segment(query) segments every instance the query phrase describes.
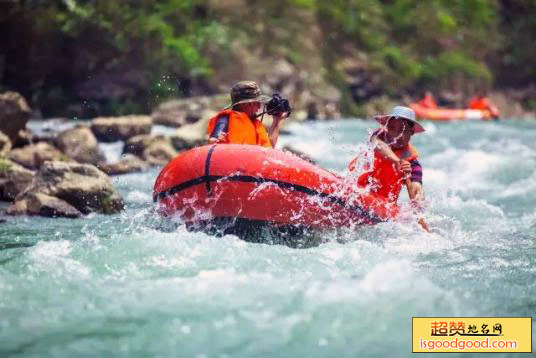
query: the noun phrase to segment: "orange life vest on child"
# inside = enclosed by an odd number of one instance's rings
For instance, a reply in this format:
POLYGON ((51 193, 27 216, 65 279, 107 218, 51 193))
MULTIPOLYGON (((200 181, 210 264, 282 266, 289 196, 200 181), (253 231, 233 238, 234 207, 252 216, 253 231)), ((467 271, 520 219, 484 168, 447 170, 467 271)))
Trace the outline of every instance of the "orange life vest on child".
MULTIPOLYGON (((366 172, 360 175, 357 180, 358 187, 370 187, 372 192, 380 195, 392 203, 397 201, 404 182, 402 173, 397 170, 394 163, 386 158, 378 152, 374 150, 374 158, 373 169, 365 168, 366 172)), ((418 157, 418 152, 410 143, 406 148, 392 151, 401 159, 408 161, 416 160, 418 157)), ((355 170, 356 163, 360 155, 351 161, 349 165, 349 171, 355 170)))
POLYGON ((264 126, 261 121, 257 120, 252 121, 246 113, 230 110, 223 110, 210 119, 208 126, 208 135, 210 136, 214 129, 218 119, 223 116, 229 116, 228 129, 225 137, 223 143, 260 145, 260 146, 272 148, 272 144, 264 126))

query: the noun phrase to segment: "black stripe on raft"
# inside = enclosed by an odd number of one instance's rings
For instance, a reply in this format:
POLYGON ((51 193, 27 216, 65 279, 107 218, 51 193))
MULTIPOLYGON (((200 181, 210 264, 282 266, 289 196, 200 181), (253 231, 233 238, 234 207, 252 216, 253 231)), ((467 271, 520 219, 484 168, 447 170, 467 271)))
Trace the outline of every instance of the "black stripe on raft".
POLYGON ((208 176, 199 177, 182 183, 169 189, 154 195, 153 200, 156 201, 170 195, 175 194, 190 187, 204 183, 208 186, 210 182, 233 182, 256 183, 272 183, 283 189, 290 189, 313 196, 316 196, 327 199, 332 202, 355 211, 360 215, 374 223, 386 221, 356 205, 348 205, 345 200, 335 196, 317 191, 313 189, 300 185, 273 179, 258 177, 243 175, 221 176, 208 176))
MULTIPOLYGON (((215 144, 211 146, 211 147, 208 151, 207 156, 205 162, 205 178, 208 178, 210 174, 210 161, 214 150, 216 146, 216 144, 215 144)), ((205 185, 206 185, 207 195, 210 196, 211 194, 211 190, 210 181, 208 180, 206 180, 205 185)))

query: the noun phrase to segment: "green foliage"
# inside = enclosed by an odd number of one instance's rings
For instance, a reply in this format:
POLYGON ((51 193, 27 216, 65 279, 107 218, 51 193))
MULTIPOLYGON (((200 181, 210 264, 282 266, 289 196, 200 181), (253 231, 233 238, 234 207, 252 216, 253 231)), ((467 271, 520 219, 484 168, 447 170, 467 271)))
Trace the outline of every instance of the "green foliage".
POLYGON ((531 83, 536 76, 535 67, 536 0, 474 0, 276 0, 264 2, 216 2, 205 0, 92 0, 51 0, 47 1, 16 1, 7 6, 7 15, 0 15, 0 25, 19 37, 8 36, 0 46, 0 61, 5 47, 5 74, 0 73, 1 88, 12 88, 20 91, 47 114, 59 115, 58 109, 89 101, 95 114, 123 114, 144 111, 168 97, 187 96, 193 92, 202 93, 219 90, 242 74, 240 66, 254 66, 248 57, 284 58, 322 77, 343 91, 343 107, 353 110, 355 97, 348 89, 348 76, 339 65, 343 59, 355 59, 369 78, 373 78, 380 93, 394 96, 431 89, 467 90, 476 86, 490 86, 497 79, 503 83, 531 83), (25 47, 19 43, 33 44, 25 47))
MULTIPOLYGON (((382 75, 387 83, 396 83, 397 88, 405 88, 414 83, 415 80, 421 77, 422 71, 422 65, 403 52, 402 48, 390 45, 380 50, 374 57, 375 60, 372 64, 373 68, 379 71, 382 75)), ((391 88, 387 87, 388 91, 391 88)))
POLYGON ((465 84, 477 83, 481 85, 488 85, 494 80, 486 58, 496 50, 500 39, 496 28, 498 24, 497 5, 495 1, 477 0, 429 0, 425 1, 411 0, 375 1, 347 1, 337 0, 329 2, 318 1, 318 11, 327 32, 337 32, 335 36, 336 42, 331 48, 352 47, 357 51, 365 53, 369 60, 367 68, 381 78, 383 91, 395 95, 403 91, 417 91, 421 88, 443 88, 461 90, 460 83, 465 84))
POLYGON ((483 64, 477 62, 462 52, 458 51, 446 51, 435 57, 430 57, 423 61, 423 78, 430 80, 430 82, 447 81, 447 85, 459 77, 471 80, 479 80, 479 84, 489 84, 492 78, 492 75, 487 67, 483 64))
POLYGON ((10 170, 11 166, 11 164, 6 158, 1 155, 0 156, 0 174, 6 173, 6 172, 10 170))

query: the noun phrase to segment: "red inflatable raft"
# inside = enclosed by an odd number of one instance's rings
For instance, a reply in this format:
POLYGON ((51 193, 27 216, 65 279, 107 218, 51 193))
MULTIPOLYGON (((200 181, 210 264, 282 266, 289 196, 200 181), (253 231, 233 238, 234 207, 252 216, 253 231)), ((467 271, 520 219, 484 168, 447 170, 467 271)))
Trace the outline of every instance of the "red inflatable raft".
POLYGON ((158 211, 165 216, 177 216, 189 225, 227 219, 266 223, 273 225, 298 225, 315 228, 329 228, 367 224, 373 224, 393 218, 398 212, 398 206, 388 204, 380 198, 370 194, 360 194, 345 188, 343 179, 292 154, 278 150, 249 145, 221 144, 195 148, 181 154, 174 159, 164 168, 156 179, 153 194, 154 201, 158 203, 158 211))
POLYGON ((493 118, 490 112, 486 110, 470 109, 460 109, 436 108, 428 108, 416 103, 412 103, 408 106, 414 110, 418 118, 428 120, 439 121, 462 120, 489 120, 493 118))

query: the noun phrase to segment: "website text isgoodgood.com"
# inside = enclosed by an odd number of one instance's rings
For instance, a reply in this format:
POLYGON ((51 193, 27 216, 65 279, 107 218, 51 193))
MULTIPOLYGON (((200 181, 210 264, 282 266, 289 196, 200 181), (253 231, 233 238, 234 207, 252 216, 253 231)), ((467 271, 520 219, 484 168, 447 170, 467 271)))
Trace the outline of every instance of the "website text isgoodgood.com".
POLYGON ((494 340, 490 342, 488 338, 481 340, 460 340, 457 338, 454 340, 425 340, 421 338, 420 341, 420 347, 423 349, 433 350, 446 349, 457 349, 461 351, 468 349, 517 349, 517 340, 494 340))

